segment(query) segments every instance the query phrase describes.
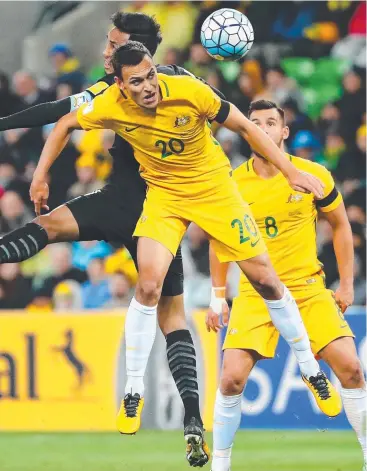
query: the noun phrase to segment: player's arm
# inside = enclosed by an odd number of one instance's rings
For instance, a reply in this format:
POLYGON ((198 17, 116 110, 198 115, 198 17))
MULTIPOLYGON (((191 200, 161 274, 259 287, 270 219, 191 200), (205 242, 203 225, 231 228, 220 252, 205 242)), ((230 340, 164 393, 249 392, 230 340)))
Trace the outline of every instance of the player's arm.
POLYGON ((104 91, 109 85, 104 82, 99 82, 82 92, 60 100, 42 103, 5 117, 0 118, 0 131, 23 128, 33 128, 57 122, 60 119, 67 114, 77 109, 85 103, 92 101, 95 97, 104 91))
POLYGON ((47 176, 49 169, 65 147, 73 130, 80 129, 88 130, 95 129, 111 129, 110 117, 108 111, 109 106, 105 99, 104 95, 96 97, 92 102, 85 104, 78 109, 62 117, 57 123, 50 134, 45 144, 35 171, 33 177, 30 190, 30 197, 35 206, 36 214, 40 214, 42 208, 47 208, 48 191, 47 176))
POLYGON ((54 162, 62 152, 69 140, 73 130, 78 129, 82 129, 77 118, 77 111, 74 111, 61 118, 54 127, 44 145, 39 161, 35 170, 30 188, 30 200, 34 203, 36 215, 40 215, 42 209, 48 209, 47 202, 49 191, 47 183, 47 178, 48 172, 54 162))
POLYGON ((228 319, 229 309, 226 300, 226 282, 229 265, 229 263, 221 263, 215 253, 210 243, 209 255, 210 271, 212 282, 211 300, 208 312, 206 318, 206 324, 208 332, 212 331, 217 332, 224 326, 228 324, 228 319))
POLYGON ((354 297, 354 290, 353 286, 354 282, 354 258, 353 237, 351 228, 343 201, 335 210, 325 213, 326 218, 331 225, 333 234, 333 244, 337 262, 340 280, 340 285, 335 294, 335 300, 339 305, 343 313, 353 303, 354 297))
POLYGON ((329 222, 332 228, 333 236, 333 244, 337 262, 340 280, 340 285, 335 294, 335 298, 343 312, 353 303, 354 295, 354 290, 353 286, 354 278, 354 256, 353 237, 351 227, 346 212, 342 197, 335 186, 335 183, 329 171, 320 165, 312 164, 314 171, 313 173, 318 176, 325 183, 325 192, 326 196, 322 199, 316 201, 316 206, 319 210, 329 222))
POLYGON ((311 175, 299 171, 271 139, 267 135, 267 134, 243 115, 236 106, 227 102, 223 102, 219 111, 216 120, 227 128, 241 135, 249 144, 253 150, 264 157, 279 169, 287 179, 291 187, 296 191, 307 193, 312 193, 318 198, 323 198, 323 183, 317 178, 311 175))

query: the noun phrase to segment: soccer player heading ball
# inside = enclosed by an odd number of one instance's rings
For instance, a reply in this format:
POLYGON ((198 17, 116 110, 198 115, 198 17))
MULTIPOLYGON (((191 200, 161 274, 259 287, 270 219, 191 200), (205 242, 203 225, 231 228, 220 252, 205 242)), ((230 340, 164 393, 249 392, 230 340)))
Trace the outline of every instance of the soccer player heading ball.
MULTIPOLYGON (((293 298, 274 272, 261 237, 248 205, 243 201, 231 174, 231 169, 227 158, 211 133, 206 121, 215 119, 248 140, 252 148, 273 163, 284 175, 294 191, 311 192, 318 198, 323 198, 323 186, 317 178, 301 173, 261 129, 242 115, 236 107, 221 99, 204 84, 190 77, 170 77, 158 74, 149 50, 139 43, 131 42, 115 51, 113 61, 117 83, 93 101, 61 119, 46 143, 36 170, 31 190, 32 199, 37 203, 43 198, 35 189, 39 188, 53 162, 58 156, 73 129, 112 129, 132 145, 149 189, 142 214, 133 235, 138 238, 138 259, 139 277, 134 298, 127 313, 126 330, 128 389, 136 400, 133 412, 122 403, 119 422, 122 432, 131 433, 132 428, 140 426, 140 415, 143 404, 143 377, 155 335, 157 305, 166 273, 190 222, 194 222, 208 233, 220 261, 236 261, 255 289, 263 298, 273 322, 295 354, 305 379, 318 376, 320 380, 312 390, 316 396, 326 389, 330 392, 321 405, 325 413, 336 416, 340 411, 340 399, 333 387, 321 372, 313 356, 306 331, 293 298)), ((202 433, 185 433, 189 449, 194 453, 202 454, 203 440, 202 433)))

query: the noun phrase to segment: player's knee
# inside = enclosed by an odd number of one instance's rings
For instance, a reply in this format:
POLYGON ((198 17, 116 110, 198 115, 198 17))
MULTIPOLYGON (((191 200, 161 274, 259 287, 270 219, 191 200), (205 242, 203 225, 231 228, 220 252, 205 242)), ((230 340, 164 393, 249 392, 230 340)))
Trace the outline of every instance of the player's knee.
POLYGON ((220 390, 223 395, 237 395, 241 394, 244 388, 244 383, 243 378, 242 378, 238 375, 225 373, 222 377, 220 383, 220 390))
POLYGON ((52 212, 50 214, 37 217, 33 222, 34 222, 43 227, 45 230, 48 236, 49 242, 56 242, 59 234, 59 225, 60 227, 59 221, 52 216, 52 212))
POLYGON ((154 304, 158 304, 161 295, 162 285, 158 280, 150 279, 141 279, 138 283, 136 289, 136 296, 142 304, 149 305, 154 304))
POLYGON ((253 286, 262 297, 269 300, 276 299, 280 299, 282 296, 282 286, 277 277, 270 273, 265 272, 259 274, 258 278, 252 282, 253 286))
POLYGON ((347 388, 352 388, 361 387, 364 382, 364 377, 361 365, 359 359, 355 358, 353 361, 349 361, 347 365, 343 369, 342 373, 338 374, 338 378, 341 383, 342 387, 347 388))

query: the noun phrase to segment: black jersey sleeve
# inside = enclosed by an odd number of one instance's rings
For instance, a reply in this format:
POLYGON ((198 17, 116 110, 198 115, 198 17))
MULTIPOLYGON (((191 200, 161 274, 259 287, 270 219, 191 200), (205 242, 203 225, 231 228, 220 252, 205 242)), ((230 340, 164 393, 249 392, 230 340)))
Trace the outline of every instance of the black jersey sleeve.
POLYGON ((158 72, 161 73, 168 75, 187 75, 195 78, 201 81, 211 88, 222 100, 226 99, 225 95, 220 91, 214 87, 210 86, 205 80, 200 77, 197 77, 187 70, 184 68, 174 64, 170 65, 158 66, 157 69, 158 72))
POLYGON ((56 122, 63 116, 71 111, 71 103, 72 97, 68 97, 61 100, 50 102, 42 103, 8 116, 0 118, 0 131, 4 131, 9 129, 28 128, 37 127, 56 122))
POLYGON ((26 128, 33 128, 57 122, 61 117, 78 108, 83 104, 91 101, 97 96, 105 91, 108 87, 114 83, 113 73, 104 77, 84 91, 66 98, 60 100, 49 102, 39 104, 3 118, 0 118, 0 131, 4 131, 9 129, 26 128))

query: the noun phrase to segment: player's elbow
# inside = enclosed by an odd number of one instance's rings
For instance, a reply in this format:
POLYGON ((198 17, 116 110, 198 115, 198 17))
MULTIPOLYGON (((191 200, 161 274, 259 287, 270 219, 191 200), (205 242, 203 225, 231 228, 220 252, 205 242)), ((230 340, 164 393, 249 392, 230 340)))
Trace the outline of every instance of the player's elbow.
POLYGON ((62 117, 57 123, 55 127, 55 130, 61 133, 66 135, 71 133, 73 130, 77 129, 81 129, 81 128, 78 122, 75 112, 72 112, 62 117))

